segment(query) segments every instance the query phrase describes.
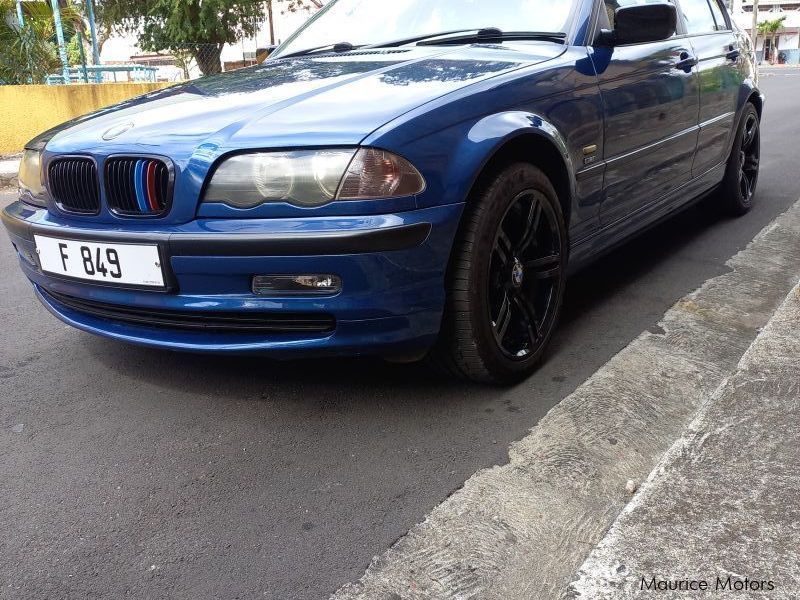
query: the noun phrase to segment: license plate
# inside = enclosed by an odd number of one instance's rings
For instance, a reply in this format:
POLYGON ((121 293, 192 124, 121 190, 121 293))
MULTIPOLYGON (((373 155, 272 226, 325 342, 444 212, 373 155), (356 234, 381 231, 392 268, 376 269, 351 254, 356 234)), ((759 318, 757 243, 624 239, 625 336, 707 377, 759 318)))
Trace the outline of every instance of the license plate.
POLYGON ((83 280, 111 284, 161 288, 165 287, 160 255, 156 245, 111 244, 74 240, 65 240, 35 235, 37 251, 43 271, 51 274, 83 280))

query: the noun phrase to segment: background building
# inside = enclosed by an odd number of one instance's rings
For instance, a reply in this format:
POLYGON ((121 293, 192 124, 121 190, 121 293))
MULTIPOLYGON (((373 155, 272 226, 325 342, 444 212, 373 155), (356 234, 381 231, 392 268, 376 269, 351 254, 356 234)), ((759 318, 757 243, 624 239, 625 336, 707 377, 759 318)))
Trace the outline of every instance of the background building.
MULTIPOLYGON (((759 22, 769 21, 785 17, 783 25, 776 33, 774 37, 770 36, 759 35, 756 44, 756 48, 760 62, 766 60, 775 63, 800 64, 800 0, 759 0, 759 22)), ((753 0, 733 0, 733 14, 738 24, 752 36, 752 22, 753 0)))

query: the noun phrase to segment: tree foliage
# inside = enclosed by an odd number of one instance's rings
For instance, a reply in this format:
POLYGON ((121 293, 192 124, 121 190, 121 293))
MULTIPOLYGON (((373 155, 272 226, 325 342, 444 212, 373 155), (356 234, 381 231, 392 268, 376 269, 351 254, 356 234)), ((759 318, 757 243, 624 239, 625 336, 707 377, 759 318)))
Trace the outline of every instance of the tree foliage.
MULTIPOLYGON (((97 0, 97 16, 103 30, 109 31, 115 29, 137 35, 141 49, 149 51, 189 52, 205 75, 221 72, 220 54, 224 45, 235 43, 245 37, 254 35, 267 14, 265 2, 261 0, 97 0)), ((288 0, 287 10, 297 10, 312 4, 314 0, 288 0)))
MULTIPOLYGON (((767 39, 772 40, 774 46, 774 40, 778 32, 782 30, 787 17, 783 15, 782 17, 770 20, 761 21, 758 25, 758 33, 762 35, 767 39)), ((773 50, 770 60, 774 62, 775 51, 773 50)))
MULTIPOLYGON (((61 67, 56 40, 55 24, 49 3, 25 3, 25 22, 23 27, 16 20, 16 4, 14 0, 0 0, 0 83, 9 84, 43 83, 47 75, 59 72, 61 67)), ((80 15, 70 6, 66 6, 61 9, 66 34, 74 34, 76 22, 80 20, 80 15)))
POLYGON ((762 35, 773 35, 780 31, 783 27, 787 17, 783 16, 776 19, 770 20, 766 20, 758 24, 758 32, 762 35))

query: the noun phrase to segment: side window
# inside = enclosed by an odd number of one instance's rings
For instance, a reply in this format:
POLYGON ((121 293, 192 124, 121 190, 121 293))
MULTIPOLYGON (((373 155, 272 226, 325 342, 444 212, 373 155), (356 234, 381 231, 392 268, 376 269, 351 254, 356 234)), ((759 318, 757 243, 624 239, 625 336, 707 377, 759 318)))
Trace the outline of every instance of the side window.
POLYGON ((730 30, 730 28, 724 14, 723 9, 720 5, 719 0, 709 0, 714 18, 716 23, 716 31, 725 31, 730 30))
POLYGON ((717 31, 717 25, 708 0, 681 0, 680 4, 687 26, 687 31, 690 35, 695 34, 709 33, 717 31))

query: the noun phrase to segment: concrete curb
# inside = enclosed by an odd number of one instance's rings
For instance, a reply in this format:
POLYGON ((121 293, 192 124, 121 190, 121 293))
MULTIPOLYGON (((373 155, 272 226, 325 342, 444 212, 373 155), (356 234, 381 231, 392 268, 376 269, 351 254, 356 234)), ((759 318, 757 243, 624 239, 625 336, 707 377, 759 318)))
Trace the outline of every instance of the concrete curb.
POLYGON ((509 449, 510 463, 477 473, 457 492, 381 557, 376 557, 359 582, 347 584, 333 596, 337 600, 376 598, 459 598, 502 599, 557 598, 562 594, 589 553, 604 536, 631 498, 628 482, 643 482, 691 421, 703 402, 723 383, 800 276, 800 202, 754 238, 750 246, 728 262, 731 272, 709 281, 670 310, 656 329, 639 337, 543 419, 530 435, 509 449))
POLYGON ((0 160, 0 189, 5 188, 12 188, 17 187, 18 182, 17 179, 19 167, 19 161, 18 157, 13 159, 6 159, 0 160))
POLYGON ((800 506, 796 503, 800 487, 800 473, 796 468, 800 442, 800 407, 797 401, 800 394, 800 287, 795 288, 742 359, 736 373, 705 403, 688 429, 674 445, 583 566, 567 597, 597 600, 624 600, 668 590, 670 583, 717 596, 740 597, 796 598, 800 587, 800 506))

